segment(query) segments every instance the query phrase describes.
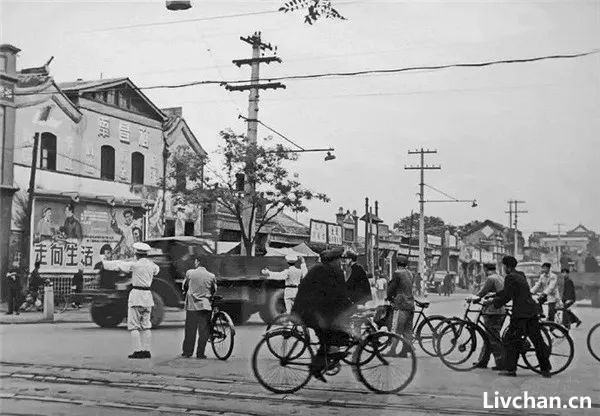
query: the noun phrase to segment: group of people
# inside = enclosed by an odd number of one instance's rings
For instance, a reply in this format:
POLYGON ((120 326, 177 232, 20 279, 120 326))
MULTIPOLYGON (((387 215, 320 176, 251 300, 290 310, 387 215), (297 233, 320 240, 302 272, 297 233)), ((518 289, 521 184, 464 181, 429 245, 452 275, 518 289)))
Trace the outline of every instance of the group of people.
POLYGON ((484 298, 483 320, 488 331, 492 333, 489 346, 482 351, 477 364, 479 368, 487 368, 490 356, 494 356, 496 365, 491 369, 502 371, 504 375, 515 376, 520 347, 524 337, 528 337, 534 346, 537 358, 544 377, 550 377, 550 365, 547 348, 542 338, 539 322, 542 303, 548 302, 548 319, 554 322, 557 306, 563 303, 563 325, 569 328, 572 322, 578 327, 582 322, 569 308, 576 302, 575 289, 567 268, 561 270, 561 280, 551 271, 551 263, 543 263, 542 274, 534 286, 530 287, 524 274, 516 270, 517 260, 513 257, 507 256, 503 260, 506 272, 505 278, 496 272, 496 266, 492 264, 486 265, 486 278, 475 298, 484 298), (514 303, 506 336, 502 339, 500 334, 506 314, 504 305, 510 301, 514 303), (532 298, 533 294, 539 294, 538 303, 532 298), (486 300, 486 296, 494 296, 486 300))
MULTIPOLYGON (((41 262, 37 261, 34 264, 34 268, 30 273, 26 288, 25 300, 24 296, 22 283, 17 269, 10 269, 6 276, 7 281, 8 303, 8 310, 6 314, 10 315, 14 314, 19 315, 22 309, 27 310, 31 306, 41 308, 43 296, 43 287, 50 282, 49 280, 42 278, 40 272, 41 262)), ((71 280, 72 292, 79 293, 83 291, 84 279, 83 266, 80 265, 71 280)), ((72 307, 80 307, 79 302, 73 302, 72 307)))

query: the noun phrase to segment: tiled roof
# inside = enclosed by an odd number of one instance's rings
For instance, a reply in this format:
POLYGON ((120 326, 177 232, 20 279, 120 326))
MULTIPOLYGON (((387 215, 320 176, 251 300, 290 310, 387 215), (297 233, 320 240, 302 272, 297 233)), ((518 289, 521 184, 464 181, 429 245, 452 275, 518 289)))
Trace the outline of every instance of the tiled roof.
POLYGON ((113 84, 117 82, 124 82, 129 79, 126 77, 122 77, 118 78, 114 78, 97 80, 81 80, 69 82, 64 82, 57 84, 60 88, 66 91, 78 90, 85 89, 101 87, 108 84, 113 84))

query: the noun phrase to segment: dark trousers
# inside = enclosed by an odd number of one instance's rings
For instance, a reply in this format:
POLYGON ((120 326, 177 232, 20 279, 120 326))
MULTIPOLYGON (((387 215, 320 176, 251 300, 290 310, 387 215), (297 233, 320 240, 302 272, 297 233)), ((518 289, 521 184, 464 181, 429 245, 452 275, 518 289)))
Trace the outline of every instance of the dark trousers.
POLYGON ((479 364, 486 367, 489 362, 490 357, 493 353, 495 361, 497 367, 503 368, 502 357, 502 344, 500 332, 502 328, 505 317, 504 314, 493 314, 488 315, 483 315, 483 321, 485 326, 490 334, 489 341, 482 350, 479 359, 479 364))
POLYGON ((535 352, 541 371, 549 371, 551 367, 549 360, 549 356, 548 349, 542 337, 540 324, 537 316, 527 318, 517 318, 511 319, 504 341, 505 358, 504 362, 506 370, 511 371, 516 371, 517 363, 525 336, 530 339, 535 349, 535 352))
POLYGON ((569 328, 572 323, 578 323, 582 321, 569 309, 574 303, 575 302, 570 301, 564 301, 563 320, 562 324, 566 327, 569 328))
POLYGON ((549 303, 548 304, 548 321, 554 322, 556 313, 556 304, 555 302, 551 302, 549 303))
POLYGON ((20 307, 20 293, 18 289, 16 289, 10 288, 8 292, 8 313, 11 313, 18 312, 20 307))
POLYGON ((207 310, 195 311, 186 310, 185 332, 185 336, 183 344, 183 354, 191 356, 194 351, 194 345, 196 342, 196 333, 198 336, 196 355, 202 357, 205 353, 205 349, 209 336, 209 326, 211 314, 211 311, 207 310))

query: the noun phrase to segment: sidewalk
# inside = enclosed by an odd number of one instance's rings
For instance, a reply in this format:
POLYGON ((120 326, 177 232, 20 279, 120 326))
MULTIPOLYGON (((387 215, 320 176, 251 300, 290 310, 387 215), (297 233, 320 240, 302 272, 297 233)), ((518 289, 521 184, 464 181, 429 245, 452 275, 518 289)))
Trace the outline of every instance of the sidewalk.
MULTIPOLYGON (((55 312, 53 321, 43 319, 43 312, 22 312, 18 315, 7 315, 7 304, 3 302, 0 306, 0 325, 13 324, 32 324, 47 323, 51 324, 64 323, 73 323, 92 322, 88 306, 77 310, 68 310, 62 313, 55 312)), ((163 322, 183 322, 185 318, 184 312, 174 309, 165 311, 165 317, 163 322)))

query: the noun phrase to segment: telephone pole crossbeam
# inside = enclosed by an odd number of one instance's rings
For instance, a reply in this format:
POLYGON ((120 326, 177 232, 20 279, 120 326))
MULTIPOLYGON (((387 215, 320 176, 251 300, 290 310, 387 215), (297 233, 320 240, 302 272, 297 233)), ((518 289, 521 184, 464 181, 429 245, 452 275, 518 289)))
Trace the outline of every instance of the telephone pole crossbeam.
MULTIPOLYGON (((253 89, 259 90, 278 89, 280 88, 285 89, 286 87, 285 85, 279 82, 272 83, 255 84, 247 85, 226 85, 225 88, 229 91, 238 91, 255 90, 253 89)), ((248 118, 249 121, 253 121, 253 119, 248 118)))
POLYGON ((254 63, 264 63, 268 64, 272 62, 282 63, 282 59, 276 56, 266 56, 268 57, 250 58, 233 60, 232 62, 237 66, 240 67, 243 65, 250 65, 254 63))

